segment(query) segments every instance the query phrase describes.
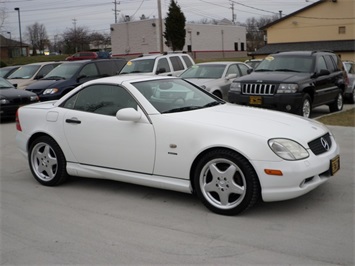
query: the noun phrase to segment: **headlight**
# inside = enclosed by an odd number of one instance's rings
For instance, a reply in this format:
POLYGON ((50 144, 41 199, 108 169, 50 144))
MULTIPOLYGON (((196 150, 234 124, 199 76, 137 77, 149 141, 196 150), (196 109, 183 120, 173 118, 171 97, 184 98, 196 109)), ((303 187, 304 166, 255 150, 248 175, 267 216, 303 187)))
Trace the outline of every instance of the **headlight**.
POLYGON ((5 99, 0 99, 0 104, 8 104, 9 102, 9 100, 5 99))
POLYGON ((288 160, 297 160, 304 159, 310 156, 309 155, 309 154, 305 148, 296 142, 288 139, 269 139, 268 143, 272 151, 276 154, 283 159, 288 160))
POLYGON ((38 101, 38 96, 36 95, 34 96, 30 96, 30 100, 31 102, 34 101, 38 101))
POLYGON ((296 84, 280 84, 278 88, 277 93, 293 93, 297 92, 298 88, 298 85, 296 84))
POLYGON ((58 89, 56 88, 49 88, 51 89, 47 89, 43 92, 44 96, 46 94, 54 94, 58 92, 58 89))
POLYGON ((239 92, 241 92, 241 88, 242 86, 240 82, 232 82, 230 87, 230 91, 239 92))

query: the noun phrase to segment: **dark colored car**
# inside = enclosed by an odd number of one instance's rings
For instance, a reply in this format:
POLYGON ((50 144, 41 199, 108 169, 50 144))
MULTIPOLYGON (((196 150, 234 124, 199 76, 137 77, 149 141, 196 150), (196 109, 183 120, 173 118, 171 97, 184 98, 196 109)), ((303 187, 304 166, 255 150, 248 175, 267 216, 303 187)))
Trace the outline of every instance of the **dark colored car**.
POLYGON ((21 67, 19 66, 6 66, 8 67, 4 67, 0 68, 0 77, 5 78, 5 79, 9 76, 15 71, 19 68, 21 67))
POLYGON ((293 113, 309 118, 312 108, 317 106, 328 105, 331 113, 343 109, 343 94, 348 82, 343 65, 339 57, 335 53, 316 51, 295 51, 293 52, 282 52, 270 55, 263 60, 250 75, 245 76, 235 79, 231 86, 228 97, 230 102, 244 105, 255 106, 293 113))
POLYGON ((0 77, 0 119, 7 118, 15 118, 16 112, 19 107, 28 104, 38 102, 39 100, 38 96, 34 93, 18 89, 17 89, 9 82, 3 78, 0 77))
POLYGON ((67 61, 74 61, 81 60, 96 59, 98 58, 98 54, 96 52, 92 52, 88 51, 89 52, 79 52, 72 55, 66 58, 67 61))
POLYGON ((26 90, 36 93, 39 97, 41 101, 55 100, 58 99, 76 87, 90 80, 110 76, 117 75, 126 63, 126 59, 99 59, 97 60, 86 60, 71 62, 67 62, 62 64, 49 73, 42 79, 32 85, 28 86, 26 90))

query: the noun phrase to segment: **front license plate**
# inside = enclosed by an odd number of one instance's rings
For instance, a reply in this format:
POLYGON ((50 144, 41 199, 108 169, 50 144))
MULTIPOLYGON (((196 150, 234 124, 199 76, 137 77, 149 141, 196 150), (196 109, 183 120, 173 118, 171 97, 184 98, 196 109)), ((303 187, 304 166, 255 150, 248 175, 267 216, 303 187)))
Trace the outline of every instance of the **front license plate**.
POLYGON ((252 105, 261 105, 262 103, 262 97, 260 96, 250 96, 249 99, 249 104, 252 105))
POLYGON ((331 175, 334 175, 340 168, 340 157, 339 155, 337 156, 330 161, 330 169, 331 175))

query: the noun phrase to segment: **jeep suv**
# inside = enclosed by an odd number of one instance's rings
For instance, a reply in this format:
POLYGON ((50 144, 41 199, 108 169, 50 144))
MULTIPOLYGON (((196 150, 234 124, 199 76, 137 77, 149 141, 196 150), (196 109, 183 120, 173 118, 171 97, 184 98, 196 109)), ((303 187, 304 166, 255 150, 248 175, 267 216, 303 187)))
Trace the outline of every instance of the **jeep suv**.
POLYGON ((36 93, 39 97, 41 101, 55 100, 58 99, 76 87, 90 80, 110 76, 117 75, 122 68, 126 64, 126 60, 122 59, 97 59, 95 60, 84 60, 68 62, 61 64, 50 72, 42 79, 26 88, 26 90, 36 93))
POLYGON ((119 74, 127 74, 138 73, 142 74, 155 75, 163 74, 161 75, 177 76, 185 70, 194 64, 193 60, 188 54, 182 53, 172 53, 168 54, 159 54, 153 55, 143 56, 130 60, 124 67, 119 74))
POLYGON ((306 117, 310 116, 312 108, 322 105, 328 105, 331 113, 343 109, 343 96, 347 80, 345 71, 342 63, 338 56, 333 53, 316 51, 296 51, 294 52, 281 52, 270 55, 264 59, 250 75, 245 76, 235 79, 231 85, 228 97, 230 102, 243 105, 256 106, 294 113, 306 117))

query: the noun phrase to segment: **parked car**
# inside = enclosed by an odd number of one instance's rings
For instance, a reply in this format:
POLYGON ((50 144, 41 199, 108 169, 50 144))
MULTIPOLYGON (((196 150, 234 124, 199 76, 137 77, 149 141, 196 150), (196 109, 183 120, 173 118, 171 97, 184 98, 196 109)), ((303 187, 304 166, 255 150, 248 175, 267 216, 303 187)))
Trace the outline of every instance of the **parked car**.
POLYGON ((248 65, 252 68, 254 69, 261 63, 262 59, 249 59, 244 62, 244 63, 248 65))
POLYGON ((0 119, 7 118, 15 118, 16 110, 21 106, 28 104, 34 103, 40 101, 37 95, 33 93, 22 90, 17 89, 9 82, 5 79, 0 77, 0 119))
POLYGON ((63 62, 41 62, 39 63, 33 63, 25 65, 22 66, 12 73, 7 79, 13 84, 17 84, 17 88, 20 89, 26 89, 30 84, 34 83, 49 73, 49 72, 62 63, 63 62))
POLYGON ((92 59, 96 59, 98 58, 98 54, 95 52, 86 51, 88 52, 83 51, 85 52, 79 52, 72 55, 66 58, 65 60, 70 61, 87 60, 92 59))
POLYGON ((343 63, 348 76, 348 80, 349 80, 347 88, 345 90, 344 96, 350 103, 354 104, 355 102, 355 63, 350 61, 344 61, 343 63))
POLYGON ((127 63, 121 71, 120 74, 138 74, 162 75, 177 76, 181 74, 185 70, 194 64, 193 60, 188 54, 182 53, 167 53, 163 54, 149 55, 136 58, 129 61, 127 63))
POLYGON ((246 75, 251 67, 243 63, 239 62, 210 62, 206 63, 202 63, 194 65, 189 68, 179 76, 197 85, 215 95, 226 100, 228 99, 228 92, 230 88, 231 83, 235 78, 240 77, 246 75))
POLYGON ((111 77, 90 81, 76 88, 56 102, 47 102, 21 107, 18 112, 16 141, 19 149, 27 159, 34 178, 40 183, 47 186, 55 186, 65 181, 68 175, 114 180, 189 193, 196 193, 203 203, 214 212, 227 215, 234 215, 251 207, 260 197, 265 201, 274 201, 290 199, 303 195, 330 179, 339 170, 339 148, 331 132, 323 125, 318 122, 280 112, 240 106, 228 103, 193 84, 177 77, 172 77, 133 75, 111 77))
POLYGON ((66 62, 54 69, 44 78, 32 85, 28 86, 26 90, 36 93, 39 97, 41 101, 55 100, 58 99, 76 87, 88 81, 102 77, 117 75, 121 69, 126 64, 126 60, 122 59, 100 59, 96 60, 85 60, 70 62, 66 62))
POLYGON ((282 52, 271 55, 264 59, 251 74, 234 80, 229 91, 229 101, 236 104, 255 106, 274 109, 293 113, 308 117, 310 116, 312 108, 322 105, 328 105, 331 113, 342 110, 343 106, 343 95, 347 81, 346 74, 342 62, 335 53, 316 51, 295 51, 293 52, 282 52))
POLYGON ((7 79, 8 77, 9 76, 15 71, 19 68, 20 68, 20 65, 16 65, 18 66, 9 66, 0 68, 0 77, 7 79))

